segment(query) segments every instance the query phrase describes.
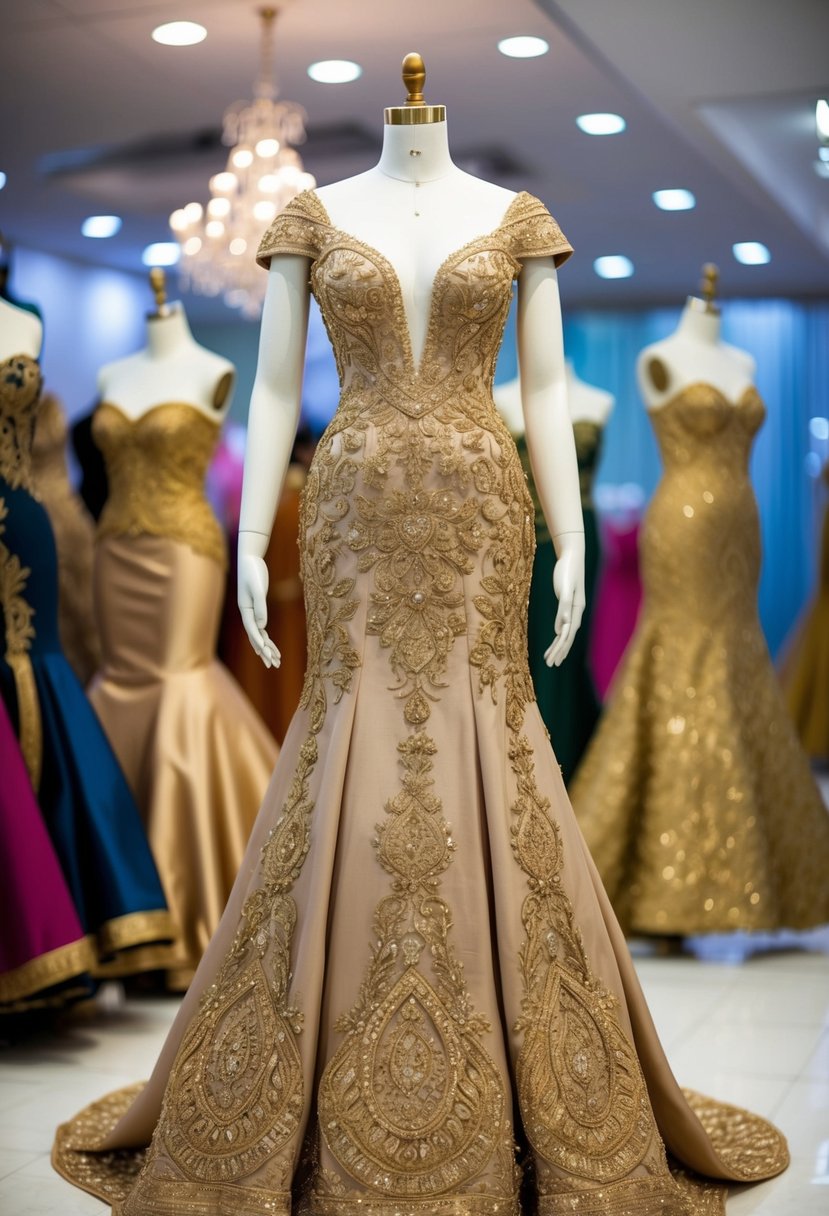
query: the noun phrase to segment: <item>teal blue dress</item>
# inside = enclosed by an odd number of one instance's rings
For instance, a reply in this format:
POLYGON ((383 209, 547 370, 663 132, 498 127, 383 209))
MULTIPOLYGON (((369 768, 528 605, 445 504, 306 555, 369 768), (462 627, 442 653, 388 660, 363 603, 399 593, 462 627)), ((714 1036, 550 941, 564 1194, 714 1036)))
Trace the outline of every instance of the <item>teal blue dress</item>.
POLYGON ((559 668, 548 668, 543 654, 553 640, 557 603, 552 586, 555 552, 534 486, 525 437, 521 436, 516 442, 536 508, 536 552, 530 590, 528 621, 529 663, 538 705, 566 784, 571 779, 592 735, 600 713, 600 706, 588 664, 588 651, 592 608, 600 554, 597 524, 592 499, 592 485, 601 450, 602 427, 592 421, 576 421, 574 427, 585 531, 585 572, 586 608, 582 623, 567 657, 559 668))
POLYGON ((45 823, 84 932, 95 941, 99 973, 123 974, 160 965, 169 957, 173 929, 157 872, 135 802, 96 715, 62 651, 58 631, 57 554, 47 512, 32 493, 30 475, 31 441, 41 382, 38 364, 26 355, 0 362, 0 693, 16 732, 45 823))

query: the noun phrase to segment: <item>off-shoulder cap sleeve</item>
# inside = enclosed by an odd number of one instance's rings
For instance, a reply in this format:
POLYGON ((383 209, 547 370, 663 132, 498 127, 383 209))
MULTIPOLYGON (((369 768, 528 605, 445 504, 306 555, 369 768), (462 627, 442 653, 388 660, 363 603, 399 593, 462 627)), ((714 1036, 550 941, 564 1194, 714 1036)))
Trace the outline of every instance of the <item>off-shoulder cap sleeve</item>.
POLYGON ((562 232, 558 224, 541 200, 526 192, 521 192, 514 199, 504 219, 502 230, 507 237, 513 256, 519 261, 526 258, 553 256, 557 268, 572 255, 573 249, 562 232))
POLYGON ((327 216, 321 203, 312 191, 304 191, 291 200, 275 218, 261 240, 256 256, 257 263, 265 269, 269 269, 271 257, 280 253, 304 256, 313 259, 319 255, 323 229, 327 223, 327 216))

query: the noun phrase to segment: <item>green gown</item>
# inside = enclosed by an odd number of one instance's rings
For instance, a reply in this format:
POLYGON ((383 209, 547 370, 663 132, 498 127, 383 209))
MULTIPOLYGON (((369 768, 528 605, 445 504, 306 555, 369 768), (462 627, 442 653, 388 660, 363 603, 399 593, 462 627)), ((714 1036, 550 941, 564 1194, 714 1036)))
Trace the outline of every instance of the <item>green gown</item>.
POLYGON ((599 561, 599 540, 592 495, 593 476, 600 456, 602 429, 595 421, 579 420, 574 425, 585 530, 585 587, 587 604, 581 627, 563 664, 557 668, 547 668, 543 654, 553 639, 553 628, 557 606, 552 587, 555 552, 534 485, 525 436, 519 437, 516 442, 535 505, 536 550, 530 590, 528 625, 529 662, 538 705, 566 783, 570 780, 591 737, 600 712, 600 707, 588 665, 588 649, 593 601, 599 561))

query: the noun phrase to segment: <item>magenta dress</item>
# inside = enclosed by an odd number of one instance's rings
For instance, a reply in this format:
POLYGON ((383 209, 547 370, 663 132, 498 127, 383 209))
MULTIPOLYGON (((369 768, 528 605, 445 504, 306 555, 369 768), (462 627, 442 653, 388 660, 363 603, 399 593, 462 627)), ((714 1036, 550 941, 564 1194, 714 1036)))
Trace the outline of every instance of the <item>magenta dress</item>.
POLYGON ((601 549, 603 560, 599 575, 589 648, 589 664, 596 690, 601 700, 605 699, 613 677, 635 629, 642 594, 638 553, 639 519, 628 516, 624 521, 603 520, 601 526, 601 549))
POLYGON ((0 873, 0 1014, 48 1004, 59 1004, 89 991, 88 970, 96 960, 92 940, 84 934, 34 795, 25 763, 4 704, 0 699, 0 873))

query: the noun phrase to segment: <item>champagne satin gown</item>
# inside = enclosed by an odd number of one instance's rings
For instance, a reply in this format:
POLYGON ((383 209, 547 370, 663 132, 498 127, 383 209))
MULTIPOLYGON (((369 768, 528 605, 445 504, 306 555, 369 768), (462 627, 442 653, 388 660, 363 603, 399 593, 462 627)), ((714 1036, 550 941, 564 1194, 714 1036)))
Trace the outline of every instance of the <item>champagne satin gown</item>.
POLYGON ((99 522, 94 575, 95 597, 103 661, 89 695, 135 794, 179 936, 179 959, 166 973, 169 987, 186 988, 222 915, 278 752, 271 734, 215 654, 225 581, 226 541, 204 493, 204 477, 219 435, 219 424, 191 404, 161 403, 132 421, 113 403, 101 403, 93 420, 93 437, 105 456, 110 492, 99 522))
POLYGON ((783 702, 758 618, 757 595, 761 556, 759 519, 748 467, 751 443, 765 416, 763 403, 753 387, 732 403, 710 384, 692 383, 651 414, 665 469, 643 524, 640 545, 644 596, 638 626, 613 684, 604 715, 570 791, 580 825, 621 924, 633 933, 685 935, 734 930, 803 929, 829 922, 829 818, 783 702))
POLYGON ((287 252, 305 257, 338 361, 343 395, 319 445, 304 490, 300 532, 309 650, 305 687, 224 919, 186 997, 147 1088, 112 1094, 59 1129, 53 1160, 63 1174, 131 1216, 315 1213, 319 1216, 518 1216, 522 1169, 525 1212, 657 1216, 717 1211, 717 1189, 674 1180, 665 1151, 712 1178, 745 1180, 771 1176, 787 1164, 785 1141, 767 1122, 730 1107, 681 1094, 665 1061, 619 929, 581 838, 533 694, 527 662, 526 611, 534 548, 533 509, 519 457, 491 397, 494 366, 522 258, 568 256, 570 247, 541 202, 519 193, 496 228, 447 256, 434 281, 425 351, 415 364, 398 278, 380 251, 332 225, 317 194, 306 192, 287 205, 263 239, 260 261, 287 252))

